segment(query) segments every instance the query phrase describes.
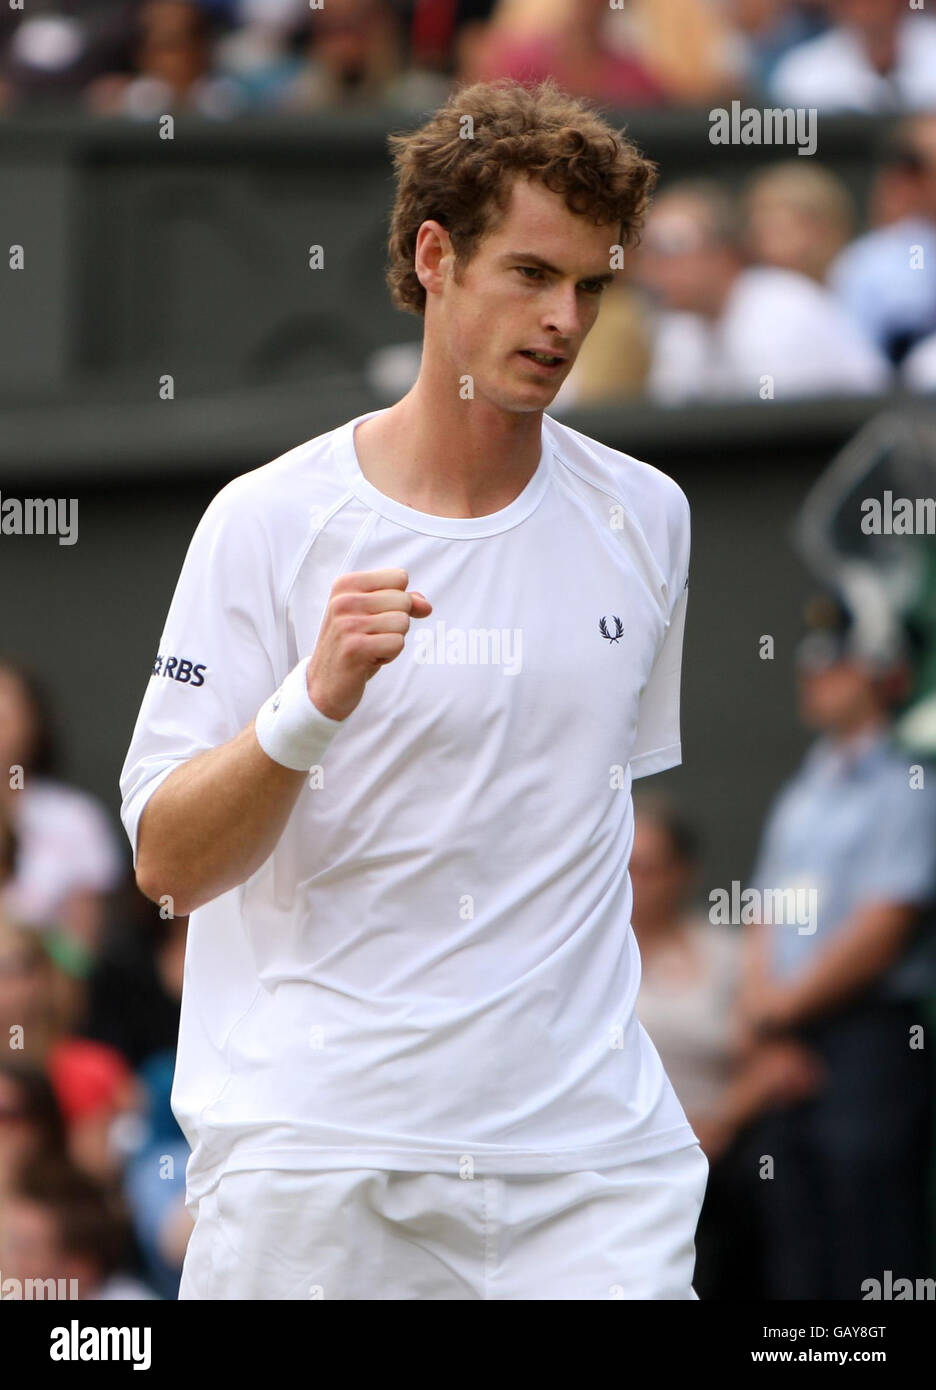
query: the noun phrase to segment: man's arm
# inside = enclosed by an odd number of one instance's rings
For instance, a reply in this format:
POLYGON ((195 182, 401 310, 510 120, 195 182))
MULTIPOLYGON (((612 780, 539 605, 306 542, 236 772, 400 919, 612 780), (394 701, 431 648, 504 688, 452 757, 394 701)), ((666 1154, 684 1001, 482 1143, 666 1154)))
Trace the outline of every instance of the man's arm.
MULTIPOLYGON (((259 745, 254 720, 230 741, 190 758, 163 780, 144 805, 137 832, 136 881, 144 895, 156 901, 169 896, 174 917, 186 915, 249 878, 268 859, 280 837, 308 773, 285 766, 268 755, 259 745)), ((411 617, 426 617, 432 610, 428 600, 416 591, 407 592, 408 573, 396 568, 340 575, 333 586, 316 646, 305 668, 310 722, 320 715, 341 722, 360 704, 368 680, 402 652, 411 617)))
POLYGON ((915 904, 879 901, 867 904, 856 910, 851 920, 837 932, 802 975, 792 981, 770 987, 755 1009, 762 1025, 782 1028, 796 1025, 846 1002, 883 973, 898 957, 920 909, 915 904))
POLYGON ((194 757, 170 774, 147 801, 139 821, 136 881, 145 896, 157 902, 168 897, 173 916, 183 916, 248 879, 268 859, 280 837, 307 775, 277 763, 259 747, 253 721, 232 740, 194 757))

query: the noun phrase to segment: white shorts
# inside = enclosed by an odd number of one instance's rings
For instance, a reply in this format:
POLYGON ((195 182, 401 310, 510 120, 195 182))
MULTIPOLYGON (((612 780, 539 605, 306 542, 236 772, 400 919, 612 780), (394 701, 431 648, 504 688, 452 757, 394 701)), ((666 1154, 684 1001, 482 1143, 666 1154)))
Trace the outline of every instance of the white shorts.
POLYGON ((184 1264, 179 1297, 185 1300, 564 1300, 696 1300, 692 1286, 695 1232, 710 1167, 702 1149, 696 1145, 606 1171, 523 1177, 473 1177, 366 1169, 314 1172, 256 1170, 227 1172, 200 1200, 184 1264))

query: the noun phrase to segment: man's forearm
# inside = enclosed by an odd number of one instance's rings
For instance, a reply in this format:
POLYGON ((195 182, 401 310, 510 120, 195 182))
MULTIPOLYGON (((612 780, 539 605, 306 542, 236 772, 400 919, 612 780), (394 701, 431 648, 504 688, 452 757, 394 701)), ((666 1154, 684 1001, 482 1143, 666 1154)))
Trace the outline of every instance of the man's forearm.
POLYGON ((173 916, 184 915, 243 882, 267 860, 279 840, 307 774, 285 767, 267 756, 257 741, 253 721, 232 740, 189 760, 167 777, 146 803, 139 822, 136 879, 142 892, 155 902, 169 898, 173 916))
POLYGON ((781 1007, 782 1022, 795 1025, 846 1001, 882 974, 897 957, 917 913, 914 905, 894 903, 873 903, 856 912, 851 922, 838 931, 801 978, 784 987, 785 1000, 781 1007))

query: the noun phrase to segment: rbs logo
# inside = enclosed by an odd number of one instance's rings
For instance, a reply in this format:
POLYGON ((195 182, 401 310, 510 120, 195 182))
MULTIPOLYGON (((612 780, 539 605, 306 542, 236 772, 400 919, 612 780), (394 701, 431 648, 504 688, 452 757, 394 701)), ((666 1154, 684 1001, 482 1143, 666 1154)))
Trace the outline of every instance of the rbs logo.
POLYGON ((152 674, 171 678, 177 681, 191 684, 194 688, 204 685, 204 664, 194 664, 189 660, 177 658, 173 656, 165 657, 158 655, 155 661, 152 674))

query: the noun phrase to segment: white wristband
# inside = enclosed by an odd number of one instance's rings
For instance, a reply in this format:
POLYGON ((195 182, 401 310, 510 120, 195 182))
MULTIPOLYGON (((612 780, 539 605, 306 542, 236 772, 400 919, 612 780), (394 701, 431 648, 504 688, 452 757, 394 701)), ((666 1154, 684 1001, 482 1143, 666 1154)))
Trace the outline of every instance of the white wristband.
POLYGON ((271 759, 293 770, 306 772, 320 761, 322 755, 344 722, 321 714, 308 695, 306 671, 309 659, 308 655, 300 661, 287 676, 280 687, 262 706, 255 719, 255 734, 261 747, 271 759))

